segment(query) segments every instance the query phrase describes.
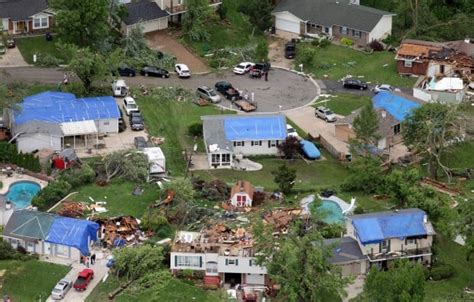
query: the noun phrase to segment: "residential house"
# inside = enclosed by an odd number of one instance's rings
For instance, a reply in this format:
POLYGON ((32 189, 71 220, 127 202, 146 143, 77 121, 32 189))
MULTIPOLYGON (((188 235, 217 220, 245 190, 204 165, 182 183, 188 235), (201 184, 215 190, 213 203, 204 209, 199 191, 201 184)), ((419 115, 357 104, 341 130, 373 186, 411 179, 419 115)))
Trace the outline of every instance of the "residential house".
MULTIPOLYGON (((378 142, 376 148, 382 150, 388 150, 390 153, 390 148, 394 145, 400 143, 402 139, 401 134, 401 124, 405 118, 409 115, 412 110, 421 106, 421 101, 413 97, 399 93, 381 91, 372 98, 375 112, 376 111, 379 124, 377 133, 380 137, 378 142)), ((335 124, 335 137, 345 142, 349 142, 349 140, 356 137, 353 127, 354 120, 360 113, 362 109, 359 109, 342 119, 338 120, 335 124)))
POLYGON ((470 39, 445 42, 432 42, 419 40, 405 39, 401 44, 396 54, 397 66, 397 70, 399 74, 425 75, 430 78, 442 76, 468 78, 474 73, 474 43, 470 39))
POLYGON ((276 30, 302 36, 322 35, 337 39, 346 38, 351 39, 355 45, 364 46, 375 40, 382 40, 391 34, 392 28, 392 17, 394 14, 369 7, 360 5, 358 0, 283 0, 277 5, 273 11, 273 25, 276 30))
MULTIPOLYGON (((170 21, 173 22, 177 22, 177 23, 181 22, 183 17, 187 10, 186 4, 186 0, 153 0, 156 1, 159 6, 170 14, 170 21)), ((207 0, 209 4, 210 7, 215 8, 222 3, 222 0, 207 0)))
POLYGON ((54 24, 54 15, 52 11, 48 9, 48 0, 2 0, 0 3, 0 18, 2 30, 10 34, 23 34, 40 33, 50 31, 54 24))
POLYGON ((127 14, 124 20, 123 31, 125 35, 128 35, 133 28, 137 27, 141 27, 143 33, 147 33, 165 29, 169 26, 168 25, 169 13, 159 7, 157 3, 153 1, 141 1, 139 2, 132 2, 125 4, 128 13, 127 14))
POLYGON ((200 232, 178 232, 171 248, 170 263, 170 268, 173 273, 177 273, 182 270, 189 270, 202 272, 204 276, 204 283, 208 285, 219 285, 222 283, 253 285, 261 286, 268 285, 269 281, 266 269, 256 264, 256 260, 253 247, 252 235, 241 228, 235 230, 231 230, 222 225, 218 225, 213 228, 204 230, 200 232))
POLYGON ((463 101, 466 94, 467 84, 464 84, 463 79, 456 77, 429 77, 421 76, 416 83, 413 89, 413 95, 417 98, 427 102, 438 102, 450 104, 458 104, 463 101))
MULTIPOLYGON (((436 233, 427 215, 423 210, 413 208, 406 209, 349 216, 346 220, 346 232, 348 236, 356 240, 363 255, 367 257, 368 263, 367 268, 376 265, 382 268, 386 268, 390 267, 390 262, 396 259, 408 259, 420 262, 424 265, 430 266, 431 262, 433 237, 436 233)), ((356 267, 353 272, 357 272, 356 267)))
POLYGON ((73 94, 58 92, 43 92, 26 98, 18 104, 19 108, 6 111, 5 120, 9 126, 16 141, 17 149, 23 152, 30 152, 43 149, 51 149, 58 151, 68 147, 76 148, 90 148, 98 143, 101 136, 111 133, 118 133, 118 121, 120 117, 120 111, 113 97, 109 96, 103 97, 76 98, 73 94))
POLYGON ((276 155, 278 152, 278 145, 284 141, 287 136, 286 119, 284 115, 280 114, 267 114, 255 115, 222 115, 202 116, 204 143, 205 143, 209 166, 215 168, 231 168, 236 157, 250 156, 255 155, 276 155))
POLYGON ((232 206, 239 207, 252 207, 252 203, 255 189, 254 188, 249 181, 240 180, 231 188, 230 199, 230 203, 232 206))
POLYGON ((90 221, 59 216, 55 214, 28 210, 16 210, 12 215, 3 229, 2 238, 14 248, 22 247, 28 252, 38 254, 47 257, 56 257, 79 261, 81 256, 86 256, 90 254, 89 249, 93 242, 97 240, 97 232, 99 227, 97 223, 90 221))
POLYGON ((367 273, 369 264, 367 260, 367 256, 363 254, 360 248, 358 243, 355 239, 351 237, 345 236, 346 237, 339 238, 325 239, 323 243, 327 246, 330 246, 332 249, 332 256, 327 260, 332 264, 340 267, 342 276, 355 276, 362 275, 367 273))

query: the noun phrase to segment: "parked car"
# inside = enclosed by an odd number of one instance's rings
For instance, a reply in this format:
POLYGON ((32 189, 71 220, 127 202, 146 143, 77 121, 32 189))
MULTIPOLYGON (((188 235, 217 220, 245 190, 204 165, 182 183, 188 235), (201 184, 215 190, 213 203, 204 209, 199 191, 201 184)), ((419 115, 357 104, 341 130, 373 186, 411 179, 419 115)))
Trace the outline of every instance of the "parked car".
POLYGON ((311 160, 318 159, 321 157, 321 154, 318 148, 312 142, 305 140, 301 140, 300 142, 300 146, 303 153, 308 159, 313 159, 311 160))
POLYGON ((144 130, 144 121, 142 116, 140 112, 131 112, 130 115, 130 126, 132 130, 139 131, 144 130))
POLYGON ((215 89, 219 92, 223 94, 226 98, 233 101, 237 100, 241 98, 240 93, 240 92, 236 89, 227 81, 220 81, 215 84, 215 89))
POLYGON ((246 73, 250 71, 250 70, 255 64, 251 62, 241 62, 241 63, 235 66, 233 70, 234 73, 237 74, 241 75, 246 73))
POLYGON ((132 97, 125 97, 123 101, 123 104, 126 115, 129 116, 131 112, 138 112, 139 110, 138 106, 135 101, 132 97))
POLYGON ((285 58, 290 59, 294 59, 296 55, 296 43, 292 41, 285 44, 285 55, 284 53, 285 58))
POLYGON ((250 69, 249 76, 252 78, 261 78, 265 71, 268 71, 270 68, 270 63, 257 63, 250 69))
POLYGON ((136 76, 136 70, 134 68, 127 66, 123 65, 125 66, 120 66, 118 69, 118 74, 121 76, 125 76, 132 77, 136 76))
POLYGON ((139 136, 134 138, 134 144, 136 148, 140 150, 141 149, 145 148, 149 145, 148 144, 146 140, 145 137, 141 136, 139 136))
POLYGON ((205 86, 202 86, 197 88, 196 93, 198 97, 205 99, 213 103, 218 103, 221 101, 221 97, 215 92, 215 90, 209 87, 205 86))
POLYGON ((0 41, 0 55, 2 55, 6 53, 6 49, 4 44, 2 44, 4 43, 0 41))
POLYGON ((86 268, 87 269, 83 269, 79 274, 78 277, 74 283, 73 288, 79 291, 81 291, 86 290, 90 282, 94 277, 94 273, 92 269, 86 268))
POLYGON ((61 279, 56 285, 52 291, 51 293, 51 297, 56 300, 60 300, 64 298, 67 293, 71 288, 72 286, 72 282, 67 280, 68 279, 61 279))
POLYGON ((178 77, 183 78, 187 78, 191 77, 191 72, 187 65, 183 64, 176 64, 175 66, 175 70, 178 76, 178 77))
POLYGON ((286 126, 287 130, 287 136, 290 137, 294 137, 298 138, 299 136, 297 132, 291 125, 287 124, 286 126))
POLYGON ((114 80, 112 84, 113 96, 116 97, 125 97, 128 93, 129 91, 129 87, 128 87, 123 79, 116 79, 118 80, 114 80))
POLYGON ((371 90, 376 94, 380 92, 380 91, 395 92, 400 92, 400 89, 399 89, 387 84, 380 84, 382 85, 377 85, 371 90))
POLYGON ((144 76, 150 76, 164 78, 169 78, 169 72, 166 70, 165 69, 154 66, 146 66, 141 69, 140 74, 144 76))
POLYGON ((349 78, 350 79, 345 79, 343 82, 343 86, 344 88, 355 89, 366 90, 368 87, 367 83, 357 79, 349 78))
POLYGON ((7 44, 7 48, 15 48, 16 44, 15 40, 13 39, 7 39, 6 44, 7 44))
POLYGON ((120 133, 125 131, 127 126, 126 125, 125 120, 124 122, 122 110, 121 111, 119 107, 120 116, 118 121, 118 125, 119 131, 120 133))
POLYGON ((315 109, 315 115, 320 118, 326 121, 327 122, 335 122, 337 119, 336 115, 329 109, 325 107, 321 106, 320 106, 315 109))

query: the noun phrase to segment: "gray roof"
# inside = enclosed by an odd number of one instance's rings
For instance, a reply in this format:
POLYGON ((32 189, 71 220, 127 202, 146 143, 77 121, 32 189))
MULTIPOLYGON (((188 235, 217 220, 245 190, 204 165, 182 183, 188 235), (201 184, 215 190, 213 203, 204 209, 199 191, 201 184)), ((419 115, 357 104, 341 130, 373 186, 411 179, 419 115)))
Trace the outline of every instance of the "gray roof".
POLYGON ((332 257, 327 260, 333 264, 352 262, 365 259, 367 257, 363 255, 359 245, 356 240, 350 237, 345 237, 341 238, 325 239, 324 241, 324 245, 334 245, 332 252, 333 253, 332 257))
POLYGON ((14 21, 20 21, 29 19, 30 17, 47 9, 48 5, 47 0, 0 0, 0 18, 10 18, 14 21))
MULTIPOLYGON (((380 108, 374 109, 377 114, 379 122, 377 134, 383 137, 390 137, 394 135, 393 131, 393 127, 398 124, 400 124, 400 122, 386 110, 380 108)), ((363 108, 361 108, 354 111, 349 115, 342 119, 337 121, 336 124, 348 124, 352 125, 355 119, 361 112, 363 108)))
POLYGON ((54 219, 57 215, 49 213, 27 210, 18 210, 13 212, 4 229, 3 234, 4 236, 20 238, 25 239, 39 239, 44 240, 46 237, 52 224, 54 219))
POLYGON ((409 213, 407 214, 414 213, 421 213, 421 212, 426 214, 423 210, 416 208, 407 208, 405 209, 399 209, 388 211, 375 212, 362 214, 358 214, 349 216, 350 219, 369 218, 377 218, 383 216, 388 216, 396 214, 409 213))
POLYGON ((169 14, 158 6, 156 2, 144 0, 145 1, 135 2, 125 4, 126 7, 129 14, 125 17, 124 21, 126 25, 131 25, 146 21, 157 19, 168 16, 169 14))
MULTIPOLYGON (((217 146, 219 149, 219 153, 222 153, 222 150, 229 150, 229 152, 233 152, 233 143, 227 140, 225 135, 224 124, 224 116, 221 115, 217 116, 202 116, 201 119, 203 122, 203 132, 204 140, 207 150, 209 145, 217 144, 217 146), (217 118, 222 117, 223 118, 217 118)), ((211 153, 208 149, 207 152, 211 153)))
POLYGON ((395 15, 391 13, 366 6, 350 4, 348 0, 343 1, 327 0, 282 0, 272 12, 283 12, 287 11, 304 21, 309 21, 312 23, 327 26, 338 25, 367 32, 371 32, 375 26, 384 15, 395 15))
POLYGON ((19 125, 15 125, 13 131, 16 134, 20 133, 27 134, 45 133, 47 134, 59 136, 63 136, 63 134, 59 124, 41 121, 35 120, 31 120, 33 121, 26 122, 19 125))

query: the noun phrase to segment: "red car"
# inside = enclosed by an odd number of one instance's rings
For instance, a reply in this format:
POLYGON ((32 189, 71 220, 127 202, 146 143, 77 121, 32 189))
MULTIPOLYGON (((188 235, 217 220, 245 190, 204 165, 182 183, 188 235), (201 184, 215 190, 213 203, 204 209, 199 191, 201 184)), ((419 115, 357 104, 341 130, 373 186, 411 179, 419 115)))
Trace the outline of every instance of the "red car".
POLYGON ((86 290, 88 285, 93 278, 94 277, 94 273, 92 269, 84 269, 79 273, 78 277, 74 283, 73 288, 79 291, 81 291, 86 290))

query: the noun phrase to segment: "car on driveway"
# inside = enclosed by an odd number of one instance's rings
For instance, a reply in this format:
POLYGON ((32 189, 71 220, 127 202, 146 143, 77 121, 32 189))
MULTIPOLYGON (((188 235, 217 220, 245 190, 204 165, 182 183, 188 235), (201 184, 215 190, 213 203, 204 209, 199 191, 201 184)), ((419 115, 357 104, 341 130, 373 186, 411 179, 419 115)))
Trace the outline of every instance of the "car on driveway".
POLYGON ((241 63, 235 66, 233 70, 234 73, 237 74, 241 75, 246 73, 250 71, 250 70, 255 64, 251 62, 241 62, 241 63))
POLYGON ((141 136, 139 136, 134 138, 134 144, 136 148, 140 150, 147 147, 148 145, 147 141, 146 141, 145 137, 141 136))
POLYGON ((150 76, 164 78, 168 78, 169 76, 169 72, 166 70, 165 69, 154 66, 146 66, 141 69, 140 74, 144 76, 150 76))
POLYGON ((327 122, 335 122, 337 119, 336 115, 329 109, 325 107, 321 106, 320 106, 315 109, 315 115, 320 118, 326 121, 327 122))
POLYGON ((201 86, 197 88, 196 92, 197 96, 204 99, 209 101, 213 103, 218 103, 221 101, 221 97, 215 92, 215 90, 209 87, 205 86, 201 86))
POLYGON ((399 89, 387 84, 380 84, 382 85, 377 85, 371 90, 376 94, 382 91, 391 92, 400 92, 400 89, 399 89))
POLYGON ((126 115, 130 116, 131 112, 138 112, 139 110, 138 106, 133 98, 128 96, 124 98, 123 103, 124 108, 126 115))
POLYGON ((66 279, 61 279, 56 285, 52 291, 51 293, 51 297, 56 300, 60 300, 64 298, 67 293, 72 287, 72 282, 66 279))
POLYGON ((233 101, 237 100, 241 98, 240 93, 239 91, 232 86, 230 82, 226 81, 220 81, 215 84, 215 89, 219 92, 223 94, 226 98, 233 101))
POLYGON ((118 74, 121 76, 134 77, 136 74, 136 70, 134 68, 127 66, 120 66, 118 69, 118 74))
POLYGON ((129 117, 130 119, 130 126, 132 130, 139 131, 144 130, 144 121, 142 116, 140 112, 131 112, 129 117))
POLYGON ((351 78, 350 78, 343 80, 343 87, 346 88, 351 89, 355 89, 366 90, 368 87, 367 83, 364 82, 360 80, 351 78))
POLYGON ((15 40, 13 39, 7 39, 6 43, 8 48, 15 48, 16 44, 15 40))
POLYGON ((178 77, 183 78, 187 78, 191 77, 191 72, 187 65, 183 64, 176 64, 175 66, 175 70, 178 76, 178 77))
POLYGON ((0 55, 2 55, 6 53, 6 49, 4 44, 2 44, 4 43, 0 41, 0 55))
POLYGON ((286 126, 287 130, 287 136, 290 137, 294 137, 298 138, 299 136, 297 132, 291 125, 287 124, 286 126))
POLYGON ((86 290, 89 284, 94 277, 94 272, 92 269, 86 268, 81 271, 78 275, 78 277, 74 283, 73 287, 78 291, 82 291, 86 290))

